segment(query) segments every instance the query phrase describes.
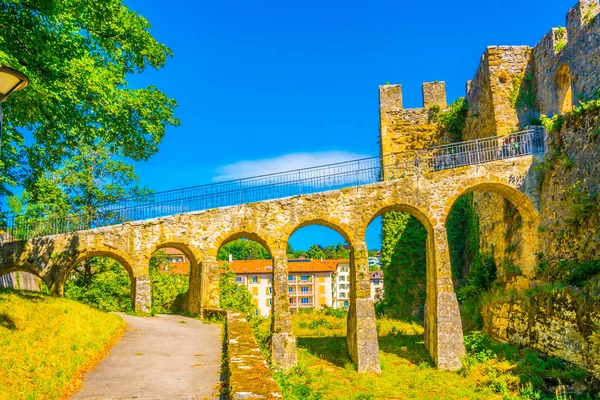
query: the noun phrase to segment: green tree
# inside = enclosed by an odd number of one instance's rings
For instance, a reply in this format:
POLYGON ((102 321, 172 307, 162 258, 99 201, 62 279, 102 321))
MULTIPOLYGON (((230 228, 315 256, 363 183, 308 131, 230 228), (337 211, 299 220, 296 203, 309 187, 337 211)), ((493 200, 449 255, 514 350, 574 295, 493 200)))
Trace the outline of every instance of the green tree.
POLYGON ((313 244, 306 253, 307 257, 308 258, 316 260, 321 260, 319 259, 325 258, 325 253, 323 250, 323 248, 318 245, 314 244, 313 244))
POLYGON ((15 93, 3 105, 5 112, 2 152, 0 163, 0 194, 8 194, 11 187, 22 185, 35 197, 40 177, 62 164, 71 152, 81 147, 94 148, 100 144, 105 147, 108 153, 135 160, 146 160, 157 151, 167 125, 178 125, 179 121, 174 117, 175 102, 153 86, 142 88, 129 88, 127 79, 131 74, 143 72, 148 67, 158 69, 164 66, 172 51, 152 37, 148 21, 122 4, 121 0, 10 0, 0 3, 0 65, 10 66, 27 74, 31 82, 26 89, 15 93), (33 139, 24 141, 26 133, 33 139))
POLYGON ((219 296, 220 307, 226 309, 237 310, 243 312, 249 320, 255 318, 257 308, 252 301, 252 295, 245 286, 238 285, 235 280, 235 274, 231 269, 228 263, 224 262, 221 265, 221 272, 219 280, 220 298, 219 296))
POLYGON ((237 239, 226 244, 219 249, 217 259, 225 261, 229 259, 229 255, 232 255, 233 260, 263 260, 270 259, 271 257, 267 250, 260 244, 251 240, 243 239, 237 239))
MULTIPOLYGON (((132 166, 127 164, 108 151, 104 146, 100 145, 94 148, 83 145, 72 151, 72 155, 55 171, 45 173, 35 182, 30 190, 26 190, 19 196, 11 196, 8 202, 10 209, 14 214, 19 214, 18 222, 25 232, 28 224, 39 230, 45 229, 45 225, 39 221, 55 218, 67 218, 76 219, 72 215, 83 215, 89 218, 76 220, 85 228, 85 223, 97 216, 98 209, 104 205, 114 202, 126 197, 135 196, 148 193, 148 190, 140 187, 132 166)), ((56 226, 56 221, 51 221, 50 227, 56 226)))
POLYGON ((189 288, 189 275, 185 274, 177 274, 169 270, 168 256, 162 251, 157 251, 152 255, 149 265, 149 272, 151 284, 152 302, 152 311, 160 313, 180 311, 182 298, 189 288))
POLYGON ((117 311, 128 312, 132 311, 131 288, 131 283, 129 275, 126 271, 117 261, 104 257, 93 257, 81 263, 73 269, 69 275, 65 284, 65 297, 84 303, 103 311, 117 311))

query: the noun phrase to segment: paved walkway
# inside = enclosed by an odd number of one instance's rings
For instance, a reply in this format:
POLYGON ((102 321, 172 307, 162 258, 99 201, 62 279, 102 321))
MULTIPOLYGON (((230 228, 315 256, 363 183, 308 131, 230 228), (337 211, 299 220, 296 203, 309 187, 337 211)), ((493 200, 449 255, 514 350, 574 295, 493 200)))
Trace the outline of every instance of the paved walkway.
POLYGON ((99 363, 95 369, 86 374, 82 390, 71 397, 75 399, 211 399, 218 398, 218 386, 220 379, 220 367, 222 348, 220 326, 213 324, 205 324, 200 320, 174 315, 158 315, 153 318, 120 314, 128 324, 127 331, 121 339, 112 349, 107 357, 99 363))

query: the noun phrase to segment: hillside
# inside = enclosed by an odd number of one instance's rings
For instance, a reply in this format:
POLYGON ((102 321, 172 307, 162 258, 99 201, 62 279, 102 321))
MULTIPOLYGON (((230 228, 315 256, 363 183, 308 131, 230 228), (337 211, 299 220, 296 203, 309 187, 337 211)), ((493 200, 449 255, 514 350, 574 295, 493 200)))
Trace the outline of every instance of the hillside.
POLYGON ((54 399, 64 397, 78 387, 85 371, 97 363, 124 330, 125 322, 118 316, 101 312, 71 300, 31 292, 0 289, 0 372, 0 399, 54 399))

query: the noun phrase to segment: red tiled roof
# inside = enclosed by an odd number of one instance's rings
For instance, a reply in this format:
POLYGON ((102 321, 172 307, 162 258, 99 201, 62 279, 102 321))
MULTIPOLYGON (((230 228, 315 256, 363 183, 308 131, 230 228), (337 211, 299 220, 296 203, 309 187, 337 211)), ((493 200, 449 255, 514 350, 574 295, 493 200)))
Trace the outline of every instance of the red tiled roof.
MULTIPOLYGON (((336 269, 339 263, 348 262, 348 260, 314 260, 298 262, 289 260, 288 263, 288 272, 292 273, 305 272, 334 272, 336 269)), ((272 260, 235 260, 230 264, 233 272, 237 274, 264 273, 272 273, 272 260)))

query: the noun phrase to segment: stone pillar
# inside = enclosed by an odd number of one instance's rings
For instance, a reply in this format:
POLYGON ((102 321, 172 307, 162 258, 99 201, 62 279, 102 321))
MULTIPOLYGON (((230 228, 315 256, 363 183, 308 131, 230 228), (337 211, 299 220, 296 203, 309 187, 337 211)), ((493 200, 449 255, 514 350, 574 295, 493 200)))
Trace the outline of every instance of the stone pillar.
POLYGON ((353 244, 350 256, 350 305, 347 320, 347 345, 350 356, 357 367, 359 373, 369 372, 376 373, 381 372, 378 350, 378 343, 374 302, 370 297, 370 280, 368 262, 368 253, 366 243, 364 241, 353 244))
POLYGON ((133 281, 133 285, 132 296, 134 305, 134 309, 136 312, 149 313, 151 308, 151 290, 150 279, 148 275, 143 275, 134 277, 133 281))
POLYGON ((219 276, 220 274, 218 262, 215 257, 203 259, 200 266, 201 274, 201 297, 201 303, 200 307, 205 308, 219 308, 220 303, 219 302, 220 293, 219 286, 219 276))
POLYGON ((427 297, 425 309, 425 343, 434 362, 440 369, 455 370, 462 366, 461 359, 465 352, 462 325, 457 299, 453 287, 447 235, 444 224, 440 224, 429 231, 427 241, 427 297))
POLYGON ((187 300, 187 310, 189 313, 198 315, 201 313, 202 291, 202 281, 201 266, 197 263, 190 263, 190 271, 189 286, 187 300))
POLYGON ((277 367, 285 370, 290 368, 296 364, 296 340, 293 334, 291 324, 291 314, 289 306, 287 256, 285 250, 286 246, 282 246, 283 248, 273 252, 272 308, 271 313, 272 320, 271 329, 271 339, 272 363, 277 367))

